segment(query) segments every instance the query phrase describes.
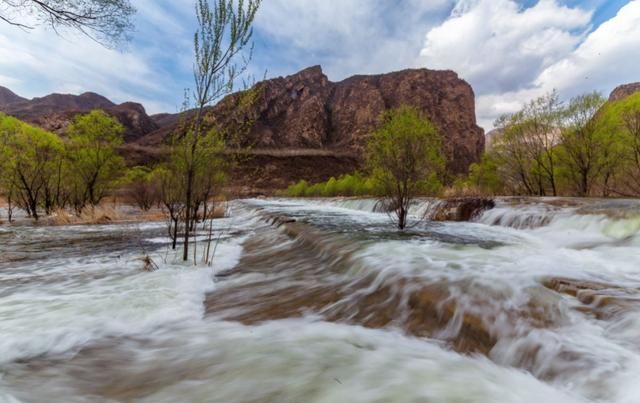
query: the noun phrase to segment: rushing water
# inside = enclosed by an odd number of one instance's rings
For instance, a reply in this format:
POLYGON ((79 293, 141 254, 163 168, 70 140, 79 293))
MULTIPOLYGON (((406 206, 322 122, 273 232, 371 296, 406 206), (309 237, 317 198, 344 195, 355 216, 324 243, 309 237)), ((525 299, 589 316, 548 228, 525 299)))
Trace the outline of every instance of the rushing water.
MULTIPOLYGON (((164 223, 47 227, 23 225, 0 226, 0 402, 190 401, 246 402, 640 402, 640 214, 639 202, 506 200, 469 223, 421 222, 402 233, 395 230, 387 215, 371 200, 250 200, 233 202, 231 217, 216 221, 218 243, 214 267, 195 267, 177 262, 168 248, 164 223), (161 269, 145 273, 140 258, 149 253, 161 269)), ((422 217, 439 202, 427 201, 415 205, 413 217, 422 217)))

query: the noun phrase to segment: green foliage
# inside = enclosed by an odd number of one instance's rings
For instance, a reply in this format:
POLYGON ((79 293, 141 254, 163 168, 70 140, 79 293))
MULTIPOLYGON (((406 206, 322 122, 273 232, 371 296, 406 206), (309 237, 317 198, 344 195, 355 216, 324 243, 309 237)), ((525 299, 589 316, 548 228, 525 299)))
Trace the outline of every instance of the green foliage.
POLYGON ((480 190, 483 194, 498 195, 504 193, 505 186, 503 181, 499 172, 500 161, 496 155, 492 153, 485 153, 482 157, 480 163, 473 163, 469 169, 469 174, 467 178, 456 181, 453 187, 462 188, 474 188, 480 190))
POLYGON ((342 175, 338 179, 331 177, 328 181, 314 184, 309 184, 307 181, 303 180, 291 185, 281 194, 288 197, 326 197, 349 196, 372 196, 376 194, 375 186, 372 179, 363 176, 359 173, 342 175))
POLYGON ((411 202, 416 196, 437 194, 442 186, 441 177, 444 171, 445 161, 442 150, 442 143, 441 138, 437 130, 427 118, 421 116, 415 108, 404 106, 385 112, 382 117, 383 124, 370 138, 367 150, 367 166, 376 189, 380 192, 388 206, 394 210, 398 219, 398 225, 401 230, 406 226, 406 219, 411 202))
POLYGON ((36 219, 38 219, 38 209, 42 207, 50 213, 54 203, 60 202, 62 180, 66 172, 62 172, 64 144, 56 135, 31 126, 14 118, 0 114, 0 170, 2 174, 0 178, 0 187, 8 198, 16 200, 19 206, 36 219))
POLYGON ((514 194, 543 195, 608 196, 613 195, 640 196, 640 92, 615 102, 605 102, 601 95, 594 92, 575 97, 565 106, 560 105, 554 93, 526 105, 520 112, 500 118, 495 124, 500 130, 491 148, 484 155, 481 162, 470 167, 469 176, 458 182, 459 186, 475 186, 489 193, 501 192, 514 194))
POLYGON ((605 173, 613 177, 611 181, 615 193, 627 196, 640 196, 640 93, 635 93, 621 100, 607 104, 598 112, 601 130, 608 134, 611 138, 607 153, 603 155, 604 159, 603 164, 605 168, 605 173))
POLYGON ((102 111, 95 110, 87 114, 76 117, 65 131, 69 138, 68 147, 68 156, 74 175, 72 189, 72 203, 78 212, 87 204, 94 206, 98 204, 109 190, 116 184, 125 165, 124 159, 117 152, 117 146, 123 144, 123 138, 124 128, 119 122, 102 111))
POLYGON ((115 184, 124 166, 124 160, 116 152, 116 146, 122 143, 122 126, 104 113, 96 111, 76 118, 67 130, 68 141, 64 141, 54 134, 31 126, 12 117, 0 115, 0 189, 12 204, 15 204, 37 220, 41 209, 48 215, 58 208, 64 208, 70 203, 79 211, 88 203, 97 204, 111 186, 115 184))

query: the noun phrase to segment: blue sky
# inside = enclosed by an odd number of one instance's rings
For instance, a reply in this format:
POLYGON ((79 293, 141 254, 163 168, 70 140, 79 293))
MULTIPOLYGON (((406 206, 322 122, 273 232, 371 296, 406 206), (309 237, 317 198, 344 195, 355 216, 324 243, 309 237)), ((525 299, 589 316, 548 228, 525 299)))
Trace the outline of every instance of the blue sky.
MULTIPOLYGON (((255 52, 250 71, 260 78, 266 70, 269 77, 291 74, 305 67, 320 64, 330 79, 336 81, 354 74, 382 73, 407 68, 423 67, 454 70, 474 87, 479 124, 488 129, 500 114, 515 111, 523 102, 556 88, 566 99, 585 91, 598 90, 606 94, 618 84, 640 80, 640 0, 348 0, 264 0, 255 23, 255 52)), ((131 0, 137 8, 136 27, 131 43, 119 51, 107 49, 74 32, 63 32, 61 37, 41 27, 29 33, 0 23, 0 84, 26 97, 40 96, 52 92, 79 93, 85 91, 99 92, 117 102, 131 100, 143 103, 150 113, 177 111, 184 89, 191 86, 191 40, 195 26, 192 0, 131 0)))

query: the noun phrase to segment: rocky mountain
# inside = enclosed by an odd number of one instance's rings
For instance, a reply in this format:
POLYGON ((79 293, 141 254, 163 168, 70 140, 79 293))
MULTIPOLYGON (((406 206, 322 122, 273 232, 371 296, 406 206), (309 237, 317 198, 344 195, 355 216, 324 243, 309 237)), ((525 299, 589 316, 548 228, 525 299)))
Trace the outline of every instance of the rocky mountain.
POLYGON ((640 81, 635 83, 625 84, 617 87, 612 91, 609 97, 609 101, 612 102, 620 100, 625 98, 637 92, 640 92, 640 81))
POLYGON ((0 107, 7 105, 25 101, 27 101, 28 100, 17 95, 7 88, 0 86, 0 107))
MULTIPOLYGON (((237 165, 233 176, 240 193, 257 193, 287 186, 290 182, 304 179, 314 182, 362 168, 363 153, 369 136, 380 124, 380 115, 386 110, 406 104, 417 108, 436 125, 442 135, 450 174, 465 173, 471 163, 478 161, 484 147, 485 136, 482 129, 476 125, 474 92, 471 87, 453 72, 415 69, 377 75, 360 75, 332 83, 317 65, 292 75, 263 81, 250 91, 230 95, 206 111, 210 118, 233 133, 239 133, 237 145, 251 147, 250 156, 237 165)), ((149 163, 160 157, 158 147, 184 122, 188 121, 192 113, 147 115, 142 105, 131 103, 115 104, 94 92, 77 95, 54 94, 28 101, 2 88, 6 103, 0 103, 1 111, 60 134, 76 114, 93 109, 101 109, 117 118, 127 129, 125 139, 128 144, 121 150, 131 164, 149 163)))
MULTIPOLYGON (((483 130, 476 125, 474 92, 471 87, 453 72, 422 69, 408 70, 381 75, 355 76, 339 82, 330 82, 319 66, 314 66, 287 77, 268 80, 257 85, 255 100, 244 107, 239 106, 244 102, 241 94, 234 94, 224 99, 209 111, 223 127, 235 127, 240 122, 253 121, 253 126, 243 132, 242 145, 258 149, 332 150, 345 154, 362 155, 369 135, 380 124, 380 116, 383 111, 405 104, 414 106, 434 122, 442 134, 450 170, 453 174, 464 173, 470 164, 478 160, 484 146, 483 130)), ((138 143, 142 145, 155 145, 161 142, 175 127, 179 119, 163 115, 155 120, 168 123, 159 130, 140 139, 138 143)))
POLYGON ((115 104, 105 97, 95 93, 87 92, 79 95, 63 94, 53 94, 29 100, 18 96, 4 87, 0 87, 0 111, 53 132, 60 134, 77 114, 97 109, 103 110, 118 119, 125 127, 125 140, 130 142, 160 128, 147 114, 143 106, 137 103, 127 102, 119 105, 115 104))

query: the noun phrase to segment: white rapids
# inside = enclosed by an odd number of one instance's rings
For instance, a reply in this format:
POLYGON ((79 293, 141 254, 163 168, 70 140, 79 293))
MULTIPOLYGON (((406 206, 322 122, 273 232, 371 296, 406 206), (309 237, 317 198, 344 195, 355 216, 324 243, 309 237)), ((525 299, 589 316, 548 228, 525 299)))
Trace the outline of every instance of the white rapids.
MULTIPOLYGON (((215 221, 215 238, 220 238, 213 267, 182 264, 169 249, 164 223, 44 227, 25 225, 0 225, 0 402, 111 402, 122 401, 167 402, 575 402, 640 403, 640 205, 638 201, 556 203, 546 199, 523 202, 507 199, 468 223, 422 223, 400 234, 372 200, 322 200, 258 199, 232 202, 231 217, 215 221), (456 306, 451 321, 428 336, 408 331, 401 317, 410 309, 410 295, 422 287, 435 285, 447 291, 445 303, 456 306), (380 306, 392 304, 399 317, 381 326, 368 325, 371 317, 358 316, 366 308, 363 298, 385 287, 394 291, 380 306), (492 340, 486 353, 460 351, 454 344, 468 316, 475 318, 492 340), (277 306, 295 290, 318 292, 326 289, 338 292, 321 306, 277 306), (547 286, 552 279, 584 284, 584 293, 576 295, 547 286), (143 273, 140 258, 148 253, 161 269, 143 273), (227 295, 241 295, 232 308, 213 307, 227 295), (274 216, 297 220, 293 229, 271 223, 274 216), (260 305, 279 308, 260 312, 259 320, 252 320, 260 305)), ((428 200, 414 206, 413 217, 417 220, 438 203, 428 200)))

